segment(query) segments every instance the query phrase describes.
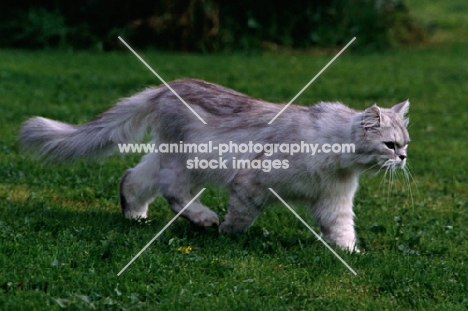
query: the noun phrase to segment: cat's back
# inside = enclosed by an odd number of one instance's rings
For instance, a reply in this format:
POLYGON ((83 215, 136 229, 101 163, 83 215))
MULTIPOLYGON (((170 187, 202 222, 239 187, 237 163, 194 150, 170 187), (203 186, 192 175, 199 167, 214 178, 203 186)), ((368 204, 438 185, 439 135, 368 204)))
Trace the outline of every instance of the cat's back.
POLYGON ((217 84, 197 79, 180 79, 169 83, 172 89, 176 92, 189 104, 200 108, 209 114, 217 116, 227 116, 235 114, 250 112, 260 105, 262 101, 224 86, 217 84))
POLYGON ((328 123, 343 122, 347 122, 351 120, 359 111, 352 109, 340 102, 322 102, 308 107, 310 118, 317 122, 323 123, 328 123))

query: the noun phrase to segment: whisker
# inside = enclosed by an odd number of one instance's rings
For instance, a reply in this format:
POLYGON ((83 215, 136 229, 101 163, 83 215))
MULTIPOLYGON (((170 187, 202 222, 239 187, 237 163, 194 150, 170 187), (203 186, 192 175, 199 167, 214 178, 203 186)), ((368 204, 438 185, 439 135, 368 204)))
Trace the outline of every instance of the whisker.
POLYGON ((412 191, 408 174, 408 172, 407 168, 403 168, 403 172, 406 179, 407 184, 408 186, 408 190, 411 200, 411 204, 413 211, 414 209, 414 203, 412 191))
MULTIPOLYGON (((359 172, 359 174, 365 173, 366 172, 372 169, 379 164, 375 164, 370 167, 359 172)), ((381 170, 379 169, 375 175, 381 170)))
POLYGON ((407 172, 411 180, 415 186, 416 188, 417 193, 419 196, 419 190, 416 180, 414 179, 411 167, 410 167, 407 162, 406 169, 407 167, 407 172))
POLYGON ((388 166, 387 168, 384 162, 384 166, 383 164, 376 173, 375 175, 378 174, 381 170, 385 168, 385 172, 383 176, 382 177, 381 182, 379 184, 378 190, 380 191, 382 184, 382 183, 385 184, 386 176, 387 178, 388 166))
POLYGON ((387 197, 390 198, 390 195, 392 192, 394 181, 394 174, 395 172, 392 166, 391 168, 390 166, 389 171, 389 175, 390 181, 388 186, 387 197))

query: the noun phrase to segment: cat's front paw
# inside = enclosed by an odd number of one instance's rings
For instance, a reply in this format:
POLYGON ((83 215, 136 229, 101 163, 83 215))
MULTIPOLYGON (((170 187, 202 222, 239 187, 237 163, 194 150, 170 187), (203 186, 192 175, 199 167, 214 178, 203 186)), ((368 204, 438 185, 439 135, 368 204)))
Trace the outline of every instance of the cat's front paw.
POLYGON ((350 241, 343 243, 333 243, 337 246, 343 250, 347 251, 350 253, 357 253, 357 254, 361 253, 361 251, 359 247, 357 246, 355 241, 353 240, 354 241, 350 241))
POLYGON ((234 224, 228 221, 223 221, 219 227, 219 231, 223 233, 229 233, 227 234, 237 233, 241 233, 246 232, 249 226, 243 226, 238 224, 234 224))
POLYGON ((356 240, 354 237, 342 238, 331 238, 330 236, 326 236, 322 234, 321 233, 321 238, 328 243, 332 245, 334 245, 345 251, 347 251, 351 253, 360 253, 361 251, 357 245, 356 240))
POLYGON ((361 252, 360 248, 356 246, 355 246, 351 248, 341 248, 344 250, 348 251, 350 253, 360 254, 361 252))

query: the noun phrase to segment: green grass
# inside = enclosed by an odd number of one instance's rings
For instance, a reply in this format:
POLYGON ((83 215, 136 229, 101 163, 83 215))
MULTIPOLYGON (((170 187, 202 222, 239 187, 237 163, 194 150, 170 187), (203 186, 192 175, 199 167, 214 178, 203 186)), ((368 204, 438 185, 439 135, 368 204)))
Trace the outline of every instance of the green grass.
MULTIPOLYGON (((358 234, 365 251, 361 255, 337 251, 359 274, 354 276, 288 211, 280 205, 268 210, 245 235, 220 236, 215 230, 196 230, 180 218, 118 278, 117 273, 173 216, 163 198, 152 204, 149 215, 150 222, 141 223, 122 219, 118 205, 118 182, 124 170, 138 163, 138 156, 113 157, 101 162, 79 162, 73 165, 43 166, 18 150, 16 136, 22 121, 36 115, 77 123, 86 122, 120 99, 159 81, 129 52, 99 54, 91 53, 0 51, 0 268, 0 310, 53 310, 68 306, 72 309, 154 310, 455 310, 468 308, 468 241, 468 107, 466 101, 468 86, 467 42, 449 40, 442 44, 365 55, 345 53, 297 99, 297 103, 308 104, 323 100, 339 100, 356 109, 362 109, 376 102, 385 107, 409 98, 411 102, 409 161, 415 180, 411 185, 413 201, 403 178, 391 186, 379 176, 363 176, 355 201, 358 234), (178 248, 192 246, 188 255, 178 248)), ((333 56, 320 53, 282 53, 218 55, 201 56, 170 53, 146 52, 141 55, 168 81, 176 78, 194 77, 216 82, 257 97, 276 102, 288 102, 333 56)), ((222 215, 226 212, 227 194, 224 190, 210 188, 203 195, 203 202, 222 215)), ((428 8, 420 4, 413 9, 419 17, 428 8)), ((299 208, 300 215, 311 221, 304 208, 299 208)), ((446 23, 455 23, 447 8, 446 23)))

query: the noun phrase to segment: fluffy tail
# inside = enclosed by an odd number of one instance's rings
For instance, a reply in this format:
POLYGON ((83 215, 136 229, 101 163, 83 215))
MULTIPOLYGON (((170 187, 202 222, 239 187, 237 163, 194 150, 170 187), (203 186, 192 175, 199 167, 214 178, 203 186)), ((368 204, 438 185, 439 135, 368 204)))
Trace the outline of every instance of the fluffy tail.
POLYGON ((23 124, 19 137, 20 144, 25 150, 29 151, 47 161, 53 162, 73 161, 81 157, 92 158, 105 156, 115 152, 119 143, 126 143, 133 142, 141 138, 151 122, 155 122, 151 109, 151 98, 157 90, 150 89, 120 101, 117 105, 98 116, 91 122, 80 125, 73 125, 40 117, 35 117, 28 120, 23 124))

